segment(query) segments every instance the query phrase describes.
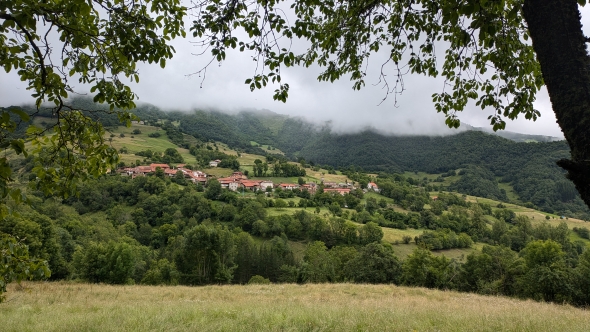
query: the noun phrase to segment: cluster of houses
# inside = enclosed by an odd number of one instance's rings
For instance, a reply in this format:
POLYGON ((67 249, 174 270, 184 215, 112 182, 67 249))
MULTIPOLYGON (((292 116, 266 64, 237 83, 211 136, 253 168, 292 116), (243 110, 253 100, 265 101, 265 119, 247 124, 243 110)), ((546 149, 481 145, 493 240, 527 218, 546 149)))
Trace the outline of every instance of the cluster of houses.
POLYGON ((153 163, 148 166, 125 167, 117 170, 117 174, 118 173, 122 175, 130 176, 134 178, 138 176, 144 176, 148 174, 156 172, 157 168, 161 168, 164 172, 164 174, 170 177, 176 176, 177 172, 183 172, 184 177, 195 183, 199 182, 204 185, 208 180, 208 176, 206 173, 199 171, 195 171, 185 168, 184 169, 185 164, 179 164, 176 168, 172 168, 167 164, 161 164, 153 163))
MULTIPOLYGON (((289 183, 274 183, 269 180, 251 180, 239 170, 227 177, 217 179, 222 187, 234 191, 248 190, 253 191, 267 191, 279 188, 283 190, 293 190, 295 189, 306 190, 312 195, 316 193, 318 186, 316 183, 309 183, 301 185, 289 183)), ((117 173, 134 178, 138 176, 144 176, 151 173, 155 173, 158 168, 162 169, 165 175, 171 177, 176 176, 178 172, 182 172, 185 178, 195 183, 200 183, 204 185, 212 177, 203 172, 191 170, 184 167, 185 165, 181 164, 174 168, 166 164, 161 164, 153 163, 148 166, 125 167, 117 170, 117 173)), ((324 192, 345 195, 355 188, 352 183, 323 182, 324 186, 324 192)), ((379 191, 378 187, 373 181, 367 185, 367 190, 379 191)))

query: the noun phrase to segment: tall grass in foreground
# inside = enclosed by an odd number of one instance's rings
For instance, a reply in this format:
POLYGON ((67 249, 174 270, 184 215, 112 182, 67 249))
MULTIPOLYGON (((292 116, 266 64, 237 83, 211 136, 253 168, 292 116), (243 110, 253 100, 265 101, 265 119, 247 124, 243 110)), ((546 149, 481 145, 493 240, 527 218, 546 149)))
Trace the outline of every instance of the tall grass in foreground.
POLYGON ((499 297, 482 296, 471 294, 384 285, 324 284, 316 285, 267 285, 186 287, 136 286, 117 286, 65 283, 24 283, 24 290, 12 285, 8 294, 8 302, 0 305, 0 331, 109 331, 113 330, 138 331, 361 331, 586 331, 590 328, 590 312, 579 308, 499 297))

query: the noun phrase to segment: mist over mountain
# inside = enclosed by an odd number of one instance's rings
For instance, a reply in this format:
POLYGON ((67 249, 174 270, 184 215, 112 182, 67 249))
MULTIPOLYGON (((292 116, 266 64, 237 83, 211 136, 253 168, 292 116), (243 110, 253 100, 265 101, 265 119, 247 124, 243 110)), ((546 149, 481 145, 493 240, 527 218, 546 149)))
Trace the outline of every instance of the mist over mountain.
MULTIPOLYGON (((465 193, 504 200, 508 199, 507 193, 500 185, 512 189, 518 202, 531 204, 549 212, 557 212, 569 215, 590 215, 571 182, 565 178, 565 172, 556 165, 556 161, 568 157, 570 152, 567 143, 554 137, 506 132, 489 132, 485 129, 464 125, 458 130, 447 130, 445 135, 392 135, 371 127, 348 132, 339 131, 332 122, 313 122, 301 117, 292 117, 265 110, 251 110, 238 112, 233 114, 211 110, 177 111, 164 111, 151 104, 140 104, 133 112, 147 123, 158 126, 165 122, 173 123, 179 131, 202 142, 223 142, 238 151, 262 155, 272 155, 280 151, 288 159, 295 161, 304 160, 320 165, 343 169, 360 169, 374 173, 383 172, 389 173, 420 172, 453 175, 461 173, 460 179, 466 179, 452 189, 465 193)), ((90 116, 97 117, 106 127, 120 125, 115 115, 102 112, 88 112, 90 116)), ((86 98, 79 98, 72 101, 79 109, 96 110, 102 108, 86 98)), ((174 143, 189 150, 191 144, 181 139, 174 143)), ((50 113, 41 111, 38 115, 50 117, 50 113)))

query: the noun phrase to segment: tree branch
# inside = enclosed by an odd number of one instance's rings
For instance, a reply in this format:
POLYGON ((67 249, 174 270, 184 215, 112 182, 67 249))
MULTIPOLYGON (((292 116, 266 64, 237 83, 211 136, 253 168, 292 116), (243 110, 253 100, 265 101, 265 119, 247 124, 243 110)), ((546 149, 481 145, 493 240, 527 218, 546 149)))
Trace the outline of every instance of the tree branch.
POLYGON ((47 73, 45 67, 44 58, 41 51, 34 41, 33 37, 27 29, 12 15, 5 12, 0 12, 0 18, 7 20, 13 21, 26 36, 30 44, 33 48, 39 60, 41 72, 41 78, 42 84, 45 88, 47 73))

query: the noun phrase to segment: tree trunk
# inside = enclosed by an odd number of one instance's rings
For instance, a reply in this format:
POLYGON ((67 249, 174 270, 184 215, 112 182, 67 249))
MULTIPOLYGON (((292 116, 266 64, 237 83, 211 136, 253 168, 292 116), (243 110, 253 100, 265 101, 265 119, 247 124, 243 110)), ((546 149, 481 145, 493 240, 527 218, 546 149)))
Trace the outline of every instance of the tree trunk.
POLYGON ((582 31, 578 6, 576 0, 524 0, 523 12, 538 60, 541 66, 543 76, 557 120, 571 149, 571 160, 565 159, 560 160, 556 163, 568 172, 568 177, 575 185, 585 203, 590 207, 590 58, 587 53, 586 44, 587 40, 582 31))

